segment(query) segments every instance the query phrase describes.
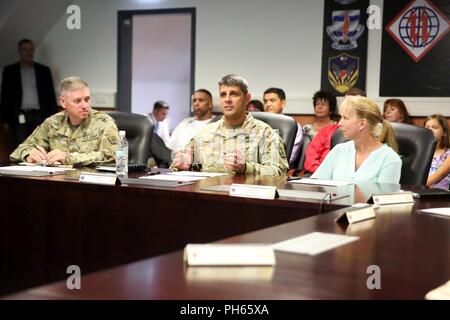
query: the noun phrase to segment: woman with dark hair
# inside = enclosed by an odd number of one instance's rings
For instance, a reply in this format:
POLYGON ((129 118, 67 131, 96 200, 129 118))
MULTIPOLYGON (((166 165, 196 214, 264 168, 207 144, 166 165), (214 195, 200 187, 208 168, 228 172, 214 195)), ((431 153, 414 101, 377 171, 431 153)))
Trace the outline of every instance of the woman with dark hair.
POLYGON ((384 106, 383 115, 386 120, 390 122, 396 122, 403 123, 412 124, 409 114, 403 101, 399 99, 389 99, 385 101, 384 106))
POLYGON ((450 135, 448 125, 445 117, 439 114, 435 114, 427 117, 424 124, 424 127, 432 130, 436 140, 436 146, 434 156, 431 165, 427 182, 427 186, 434 188, 449 189, 450 181, 450 135))
POLYGON ((311 137, 311 139, 314 138, 321 129, 327 126, 336 124, 332 117, 336 110, 337 106, 337 102, 336 98, 332 93, 325 91, 319 91, 314 94, 313 99, 314 113, 316 120, 311 124, 307 124, 303 126, 303 133, 311 137))

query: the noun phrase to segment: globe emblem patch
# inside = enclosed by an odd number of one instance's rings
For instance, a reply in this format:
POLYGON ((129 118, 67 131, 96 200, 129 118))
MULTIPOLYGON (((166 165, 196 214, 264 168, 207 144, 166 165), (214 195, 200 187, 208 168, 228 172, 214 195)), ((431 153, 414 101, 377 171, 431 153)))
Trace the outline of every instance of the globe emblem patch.
POLYGON ((445 15, 428 0, 413 0, 386 26, 386 30, 408 54, 416 62, 423 58, 450 30, 450 25, 445 15))
POLYGON ((417 47, 417 48, 426 46, 432 42, 436 37, 439 30, 439 20, 435 12, 425 7, 415 7, 407 12, 402 18, 399 25, 399 33, 401 38, 404 43, 411 47, 417 47))

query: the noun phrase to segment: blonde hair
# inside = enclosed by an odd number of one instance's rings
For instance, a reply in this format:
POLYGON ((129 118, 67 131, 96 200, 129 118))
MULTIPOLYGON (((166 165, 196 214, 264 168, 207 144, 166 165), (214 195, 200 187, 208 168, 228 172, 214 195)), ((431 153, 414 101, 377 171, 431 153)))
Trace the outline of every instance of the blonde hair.
POLYGON ((386 143, 394 150, 398 153, 398 145, 395 137, 395 133, 392 127, 388 121, 384 119, 377 104, 369 98, 361 96, 347 96, 341 104, 341 113, 347 113, 354 116, 359 119, 366 119, 369 125, 369 132, 375 139, 382 143, 386 143))
POLYGON ((88 87, 88 85, 86 82, 75 76, 69 76, 71 77, 67 77, 60 82, 59 87, 59 92, 60 96, 64 95, 68 92, 81 89, 88 87))

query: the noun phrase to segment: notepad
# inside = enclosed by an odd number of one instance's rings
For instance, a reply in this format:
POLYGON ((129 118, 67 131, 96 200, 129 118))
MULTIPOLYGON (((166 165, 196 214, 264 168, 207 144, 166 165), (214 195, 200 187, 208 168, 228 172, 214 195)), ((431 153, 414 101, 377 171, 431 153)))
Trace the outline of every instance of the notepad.
POLYGON ((349 243, 355 241, 360 238, 355 236, 340 235, 318 232, 313 232, 308 234, 273 244, 273 248, 277 251, 281 251, 291 253, 301 254, 316 255, 321 253, 335 248, 349 243))
POLYGON ((0 173, 3 175, 9 175, 32 176, 40 176, 55 175, 64 174, 70 170, 74 170, 76 169, 66 168, 51 167, 41 166, 23 166, 17 165, 15 166, 10 166, 0 167, 0 173))
POLYGON ((302 184, 322 185, 323 186, 332 186, 336 187, 354 184, 354 182, 350 181, 329 180, 317 179, 303 178, 303 179, 296 180, 292 180, 288 181, 289 183, 302 184))
POLYGON ((446 216, 450 217, 450 207, 442 207, 440 208, 435 208, 423 209, 421 210, 422 212, 434 214, 446 216))
POLYGON ((450 281, 448 281, 448 282, 441 286, 437 288, 432 290, 426 294, 425 299, 430 300, 450 300, 450 281))

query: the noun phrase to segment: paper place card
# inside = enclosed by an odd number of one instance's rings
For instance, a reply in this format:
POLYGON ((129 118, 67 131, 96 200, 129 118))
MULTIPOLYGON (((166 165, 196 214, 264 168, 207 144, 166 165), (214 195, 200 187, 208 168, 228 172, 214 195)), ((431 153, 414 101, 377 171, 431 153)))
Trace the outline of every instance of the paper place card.
POLYGON ((117 185, 121 183, 115 174, 108 174, 92 173, 82 172, 79 178, 79 182, 84 183, 96 184, 109 185, 117 185))
POLYGON ((212 267, 193 268, 191 267, 185 268, 185 274, 187 281, 197 282, 206 281, 221 281, 236 282, 236 283, 248 281, 271 281, 273 276, 274 270, 273 266, 247 266, 243 269, 242 266, 229 266, 225 268, 222 266, 210 266, 212 267))
POLYGON ((409 212, 411 213, 414 206, 414 203, 408 203, 404 204, 396 204, 380 206, 375 207, 376 214, 393 214, 409 212))
POLYGON ((442 207, 440 208, 435 208, 423 209, 421 210, 422 212, 434 214, 446 216, 450 217, 450 207, 442 207))
POLYGON ((323 186, 334 186, 336 187, 354 184, 354 182, 350 181, 327 180, 317 179, 307 178, 303 178, 303 179, 296 180, 292 180, 288 181, 289 183, 302 184, 322 185, 323 186))
POLYGON ((450 281, 448 281, 448 282, 441 286, 433 290, 432 290, 425 295, 425 299, 430 300, 450 300, 450 281))
POLYGON ((270 245, 258 244, 188 244, 184 250, 184 261, 190 266, 222 266, 245 265, 275 265, 275 257, 273 249, 270 245))
POLYGON ((232 184, 230 188, 229 196, 248 197, 248 198, 269 199, 274 199, 277 197, 279 197, 276 186, 263 186, 259 185, 237 184, 232 184))
POLYGON ((375 218, 376 217, 374 209, 372 205, 367 205, 363 207, 357 206, 358 207, 353 207, 349 209, 337 218, 334 221, 338 223, 351 224, 362 221, 375 218))
POLYGON ((229 174, 227 173, 221 173, 207 172, 187 171, 172 171, 174 172, 169 172, 166 174, 170 175, 183 176, 202 177, 212 177, 225 176, 229 174))
POLYGON ((291 253, 301 254, 316 255, 329 250, 346 244, 355 241, 360 238, 355 236, 340 235, 318 232, 313 232, 302 236, 298 237, 277 243, 273 245, 274 250, 286 252, 291 253))
POLYGON ((368 202, 377 205, 402 204, 400 203, 414 203, 413 195, 412 192, 394 192, 392 193, 387 193, 373 194, 369 200, 368 202))

